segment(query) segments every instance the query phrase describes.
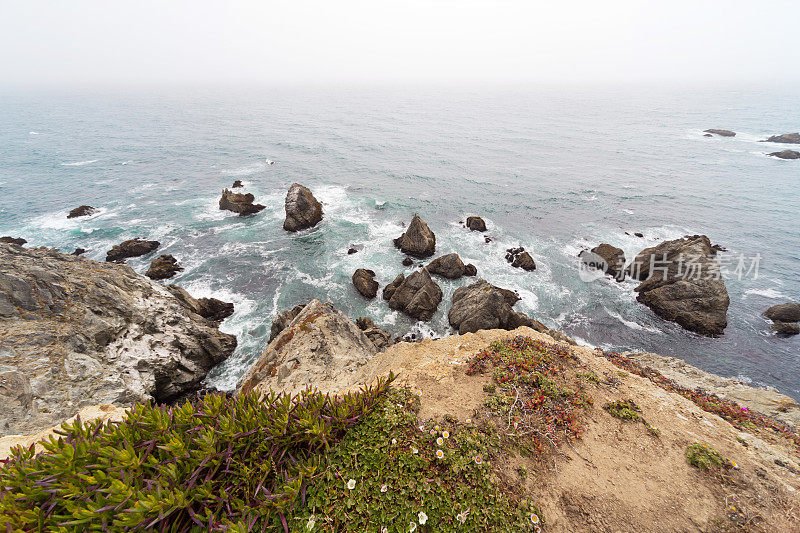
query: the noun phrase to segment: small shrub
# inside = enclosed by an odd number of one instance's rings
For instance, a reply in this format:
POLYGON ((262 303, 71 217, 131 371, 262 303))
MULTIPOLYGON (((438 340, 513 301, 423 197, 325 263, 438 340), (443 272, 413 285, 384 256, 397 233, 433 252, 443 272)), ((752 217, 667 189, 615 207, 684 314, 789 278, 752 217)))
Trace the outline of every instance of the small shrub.
POLYGON ((732 463, 726 459, 718 452, 712 448, 698 443, 695 443, 687 447, 686 454, 687 459, 690 465, 705 470, 719 470, 731 467, 732 463))
POLYGON ((618 401, 606 403, 603 407, 606 410, 613 416, 625 420, 642 421, 642 417, 640 415, 641 409, 636 403, 631 400, 618 400, 618 401))

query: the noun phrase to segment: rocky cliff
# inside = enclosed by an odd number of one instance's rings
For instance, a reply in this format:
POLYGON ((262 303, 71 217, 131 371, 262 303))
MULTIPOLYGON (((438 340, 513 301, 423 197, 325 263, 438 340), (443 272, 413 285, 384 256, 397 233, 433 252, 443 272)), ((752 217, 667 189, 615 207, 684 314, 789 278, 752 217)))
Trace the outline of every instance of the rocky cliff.
POLYGON ((99 404, 129 405, 153 399, 160 402, 169 402, 197 389, 208 371, 231 354, 236 345, 236 337, 219 332, 218 324, 198 314, 208 307, 182 291, 168 288, 136 273, 127 265, 97 262, 45 248, 27 249, 12 244, 0 244, 0 435, 36 432, 75 415, 81 407, 99 404))

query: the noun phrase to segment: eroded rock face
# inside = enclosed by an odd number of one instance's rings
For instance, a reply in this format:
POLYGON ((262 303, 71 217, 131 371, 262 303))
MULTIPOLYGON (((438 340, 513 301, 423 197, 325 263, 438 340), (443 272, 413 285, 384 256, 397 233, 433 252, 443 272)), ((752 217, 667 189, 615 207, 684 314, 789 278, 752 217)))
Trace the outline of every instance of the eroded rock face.
POLYGON ((466 267, 460 258, 457 253, 450 253, 439 257, 431 262, 426 268, 432 274, 438 275, 450 279, 457 279, 465 275, 466 267))
POLYGON ((367 317, 360 317, 356 320, 356 324, 364 333, 376 347, 379 352, 384 350, 393 344, 393 342, 389 333, 382 329, 377 327, 371 319, 367 317))
POLYGON ((734 132, 729 130, 719 129, 709 129, 704 131, 704 133, 713 134, 715 134, 724 137, 733 137, 737 134, 734 132))
POLYGON ((579 256, 584 263, 595 265, 596 268, 601 268, 605 273, 610 275, 620 281, 624 279, 625 273, 624 266, 626 261, 623 250, 608 244, 604 243, 591 249, 590 253, 582 252, 579 256))
POLYGON ((770 327, 771 330, 776 332, 779 335, 783 335, 787 336, 792 335, 796 335, 800 334, 800 324, 796 322, 787 322, 775 321, 770 327))
POLYGON ((512 248, 507 250, 506 257, 507 262, 511 263, 512 266, 516 268, 521 268, 527 271, 532 271, 537 268, 533 259, 527 251, 525 251, 524 247, 519 247, 517 248, 512 248))
POLYGON ((352 277, 352 281, 355 287, 361 295, 369 299, 375 298, 379 286, 375 279, 375 271, 359 268, 354 273, 352 277))
POLYGON ((790 133, 768 137, 765 142, 785 143, 790 144, 800 144, 800 133, 790 133))
POLYGON ((401 273, 384 291, 384 299, 388 298, 388 304, 390 308, 401 311, 418 320, 429 321, 444 296, 437 283, 432 280, 427 270, 424 268, 405 277, 401 273))
POLYGON ((104 403, 124 406, 153 399, 160 402, 169 402, 197 389, 210 369, 230 355, 236 346, 236 337, 219 332, 215 324, 196 313, 170 290, 136 273, 128 265, 96 262, 46 249, 24 249, 0 243, 0 404, 2 419, 0 434, 31 433, 51 426, 74 415, 82 406, 104 403))
POLYGON ((644 280, 635 290, 638 294, 636 300, 647 306, 661 317, 675 322, 687 329, 704 335, 713 336, 722 334, 727 324, 726 314, 729 303, 729 297, 715 256, 716 252, 705 235, 694 235, 662 243, 639 253, 626 271, 635 279, 644 280))
POLYGON ((485 280, 481 279, 471 285, 457 289, 453 295, 451 308, 448 314, 448 318, 450 325, 458 330, 459 334, 474 332, 484 329, 503 329, 512 330, 522 326, 527 326, 542 332, 546 332, 547 328, 539 322, 534 320, 522 313, 514 311, 512 306, 520 299, 514 292, 491 285, 485 280))
POLYGON ((271 342, 297 317, 307 304, 300 304, 291 309, 280 312, 273 320, 271 326, 269 342, 271 342))
POLYGON ((21 246, 27 243, 27 240, 22 238, 16 238, 8 236, 2 236, 4 237, 0 237, 0 243, 14 244, 15 245, 21 246))
POLYGON ((213 323, 218 324, 234 313, 234 304, 222 301, 215 298, 207 298, 205 297, 196 299, 183 289, 175 285, 171 285, 166 288, 183 303, 189 310, 213 323))
POLYGON ((226 188, 222 190, 222 195, 219 202, 219 209, 234 212, 242 216, 252 215, 259 212, 266 207, 263 205, 254 203, 255 198, 252 193, 235 193, 226 188))
POLYGON ((106 262, 118 262, 123 261, 128 258, 143 256, 157 249, 161 245, 157 240, 150 241, 139 238, 134 238, 113 246, 107 253, 106 262))
POLYGON ((151 279, 158 280, 167 279, 172 277, 184 268, 178 264, 178 262, 171 254, 164 254, 153 260, 145 275, 151 279))
POLYGON ((404 253, 419 258, 425 258, 434 254, 435 250, 436 239, 434 234, 423 220, 416 214, 415 214, 409 227, 401 236, 394 240, 394 245, 404 253))
POLYGON ((466 218, 466 226, 472 231, 486 232, 487 228, 485 222, 481 217, 471 216, 466 218))
POLYGON ((336 386, 337 380, 365 364, 377 351, 376 347, 360 328, 329 303, 312 300, 294 319, 287 327, 280 332, 237 384, 237 392, 256 390, 266 393, 270 391, 298 393, 311 385, 323 391, 336 386))
POLYGON ((770 156, 777 157, 783 159, 789 160, 800 159, 800 152, 788 149, 780 151, 767 154, 770 156))
POLYGON ((283 227, 288 231, 294 232, 313 227, 321 221, 323 216, 322 205, 314 196, 308 188, 297 183, 293 183, 288 192, 285 201, 285 212, 286 216, 283 227))
POLYGON ((67 216, 68 219, 91 215, 97 212, 97 209, 87 205, 83 205, 75 208, 71 210, 67 216))

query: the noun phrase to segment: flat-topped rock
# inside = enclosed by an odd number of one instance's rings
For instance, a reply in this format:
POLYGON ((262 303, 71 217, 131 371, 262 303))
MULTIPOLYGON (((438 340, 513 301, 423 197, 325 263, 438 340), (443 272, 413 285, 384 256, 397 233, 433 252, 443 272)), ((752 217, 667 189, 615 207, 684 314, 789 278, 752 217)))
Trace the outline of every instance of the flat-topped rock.
POLYGON ((127 240, 117 245, 115 245, 107 253, 106 262, 119 262, 129 258, 142 256, 148 254, 157 249, 160 245, 159 241, 151 240, 145 240, 137 237, 133 239, 127 240))
POLYGON ((707 129, 709 130, 704 130, 704 133, 711 134, 713 134, 724 137, 733 137, 737 134, 734 132, 729 130, 719 129, 707 129))
POLYGON ((290 187, 285 200, 285 220, 283 226, 285 230, 292 232, 298 231, 312 227, 319 223, 323 217, 322 205, 314 196, 308 188, 298 183, 293 183, 290 187))
POLYGON ((767 155, 783 159, 789 160, 800 159, 800 152, 793 150, 789 149, 771 153, 767 155))
POLYGON ((98 210, 92 207, 87 205, 83 205, 75 208, 71 210, 67 216, 68 219, 91 215, 96 213, 98 210))
POLYGON ((787 133, 789 134, 784 134, 772 136, 761 142, 772 142, 779 143, 796 144, 800 144, 800 133, 787 133))

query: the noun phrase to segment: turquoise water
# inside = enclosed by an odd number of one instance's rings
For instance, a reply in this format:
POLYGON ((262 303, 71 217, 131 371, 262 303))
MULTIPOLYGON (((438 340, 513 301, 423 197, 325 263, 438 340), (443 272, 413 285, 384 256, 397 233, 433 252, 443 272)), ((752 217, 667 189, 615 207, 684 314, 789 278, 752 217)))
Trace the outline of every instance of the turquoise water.
MULTIPOLYGON (((354 319, 365 314, 397 336, 411 331, 433 337, 449 334, 446 315, 453 290, 470 281, 439 281, 446 296, 432 322, 421 325, 391 310, 380 299, 365 301, 349 280, 356 267, 372 268, 382 287, 405 269, 391 241, 417 211, 436 233, 438 252, 454 251, 477 266, 480 276, 523 296, 516 308, 588 344, 613 349, 642 349, 678 357, 709 371, 772 386, 800 398, 800 338, 774 338, 761 314, 768 306, 800 297, 800 215, 800 162, 771 159, 764 154, 782 147, 756 142, 767 135, 800 130, 800 90, 764 89, 597 88, 591 89, 409 89, 296 89, 61 91, 0 91, 0 235, 23 236, 32 245, 87 249, 89 258, 102 260, 112 244, 137 236, 160 240, 159 253, 172 253, 186 269, 173 280, 197 296, 213 296, 236 303, 236 312, 221 328, 240 337, 238 352, 212 373, 211 384, 228 389, 266 346, 273 314, 314 297, 332 301, 354 319), (635 301, 634 282, 580 281, 575 258, 581 248, 607 242, 625 249, 629 259, 644 247, 689 233, 703 233, 738 256, 761 256, 757 277, 727 280, 731 301, 725 335, 716 339, 702 338, 660 319, 635 301), (324 204, 325 219, 316 229, 292 235, 282 231, 284 195, 293 180, 309 186, 324 204), (243 219, 217 209, 220 191, 238 178, 266 209, 256 216, 243 219), (511 267, 504 260, 505 249, 520 244, 531 252, 539 268, 531 274, 511 267), (486 218, 492 243, 458 225, 469 214, 486 218), (94 217, 66 220, 68 210, 84 203, 101 209, 94 217), (702 137, 706 127, 737 130, 735 139, 702 137), (347 256, 350 244, 364 244, 364 251, 347 256)), ((142 273, 151 258, 128 261, 142 273)))

